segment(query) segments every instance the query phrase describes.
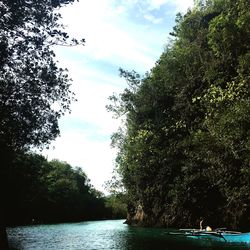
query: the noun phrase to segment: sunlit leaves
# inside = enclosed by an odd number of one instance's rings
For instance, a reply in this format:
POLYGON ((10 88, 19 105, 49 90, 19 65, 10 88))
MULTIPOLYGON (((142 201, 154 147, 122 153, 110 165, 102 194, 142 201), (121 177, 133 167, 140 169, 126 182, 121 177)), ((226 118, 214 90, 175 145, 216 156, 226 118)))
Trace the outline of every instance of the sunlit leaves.
POLYGON ((249 182, 249 154, 250 86, 249 69, 250 65, 249 46, 249 1, 245 0, 208 0, 197 2, 195 7, 183 16, 178 14, 173 34, 174 39, 161 56, 152 70, 145 77, 138 81, 133 70, 130 74, 124 70, 122 75, 128 82, 128 88, 116 98, 111 98, 114 102, 111 111, 120 111, 126 118, 126 127, 114 136, 118 146, 117 167, 129 195, 130 201, 135 209, 140 203, 149 219, 141 222, 145 224, 159 223, 167 225, 192 226, 198 222, 200 216, 204 216, 217 226, 222 220, 225 225, 232 227, 246 226, 249 220, 244 221, 249 213, 249 182))

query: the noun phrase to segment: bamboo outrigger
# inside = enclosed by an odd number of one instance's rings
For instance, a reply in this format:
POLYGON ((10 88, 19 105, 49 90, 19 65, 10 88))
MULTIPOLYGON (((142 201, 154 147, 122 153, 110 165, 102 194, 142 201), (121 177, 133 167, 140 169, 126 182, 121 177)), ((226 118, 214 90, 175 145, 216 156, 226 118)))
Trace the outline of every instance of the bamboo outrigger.
POLYGON ((189 238, 202 239, 208 239, 216 241, 222 241, 230 243, 239 243, 250 244, 250 233, 245 233, 234 231, 228 231, 224 228, 220 228, 215 230, 210 231, 197 229, 181 229, 177 232, 171 232, 168 234, 175 235, 181 235, 185 236, 189 238))

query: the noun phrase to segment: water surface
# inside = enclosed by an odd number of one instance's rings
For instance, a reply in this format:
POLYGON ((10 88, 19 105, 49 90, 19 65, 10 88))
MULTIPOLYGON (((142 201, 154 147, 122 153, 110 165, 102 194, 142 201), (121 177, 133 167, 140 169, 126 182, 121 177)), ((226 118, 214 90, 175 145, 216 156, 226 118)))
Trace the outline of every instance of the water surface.
POLYGON ((189 239, 185 237, 169 235, 169 229, 145 228, 133 227, 123 224, 123 220, 108 220, 104 221, 97 221, 76 223, 72 223, 48 225, 39 225, 8 228, 8 236, 11 249, 30 250, 83 250, 157 250, 217 250, 221 249, 229 250, 250 249, 250 245, 230 245, 223 242, 215 242, 189 239))

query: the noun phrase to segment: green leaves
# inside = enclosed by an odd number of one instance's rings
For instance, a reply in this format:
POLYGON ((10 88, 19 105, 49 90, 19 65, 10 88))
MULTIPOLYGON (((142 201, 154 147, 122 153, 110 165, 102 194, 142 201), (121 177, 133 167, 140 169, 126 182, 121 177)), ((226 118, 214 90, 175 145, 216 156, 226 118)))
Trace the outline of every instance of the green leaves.
MULTIPOLYGON (((25 224, 30 223, 34 220, 35 223, 48 223, 70 221, 80 221, 90 219, 112 218, 112 209, 106 207, 106 200, 104 200, 102 193, 94 189, 85 173, 79 168, 74 168, 67 163, 56 160, 48 161, 41 155, 33 154, 19 154, 11 166, 11 175, 6 177, 8 184, 8 194, 6 207, 8 210, 6 217, 6 222, 10 225, 25 224)), ((122 202, 118 201, 117 207, 122 206, 122 202)), ((113 206, 116 206, 115 200, 113 206)))
POLYGON ((249 68, 250 64, 249 55, 249 28, 246 24, 249 19, 249 1, 245 0, 234 1, 230 0, 212 0, 210 1, 198 1, 194 9, 187 12, 184 16, 178 15, 174 32, 175 39, 172 43, 163 53, 153 69, 139 81, 134 72, 123 71, 122 75, 127 81, 129 86, 117 99, 113 98, 115 105, 110 107, 122 107, 122 114, 126 116, 125 129, 121 130, 115 137, 118 147, 117 167, 129 196, 131 211, 134 211, 139 203, 143 208, 146 220, 140 223, 147 225, 158 224, 177 226, 193 227, 197 224, 200 216, 206 217, 213 226, 227 225, 234 228, 246 226, 249 221, 249 198, 250 194, 249 173, 249 136, 250 118, 249 114, 250 83, 249 68))
POLYGON ((55 44, 68 45, 77 45, 85 42, 69 38, 62 25, 59 23, 60 15, 54 12, 54 8, 73 1, 74 0, 55 2, 45 0, 39 1, 9 1, 3 0, 0 6, 0 46, 1 50, 0 69, 0 118, 1 116, 0 131, 1 135, 0 142, 0 148, 7 147, 13 150, 27 149, 31 146, 41 146, 47 144, 59 134, 58 123, 59 117, 69 110, 70 103, 75 100, 72 92, 70 88, 71 81, 66 70, 57 66, 54 60, 54 53, 50 46, 55 44))

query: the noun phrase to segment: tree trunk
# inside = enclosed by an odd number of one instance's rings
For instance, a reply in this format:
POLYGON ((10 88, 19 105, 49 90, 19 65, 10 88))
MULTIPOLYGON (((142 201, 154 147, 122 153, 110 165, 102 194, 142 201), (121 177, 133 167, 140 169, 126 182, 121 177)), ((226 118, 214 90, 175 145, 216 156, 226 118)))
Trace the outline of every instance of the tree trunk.
POLYGON ((8 186, 10 174, 10 168, 11 164, 10 163, 12 159, 11 156, 10 151, 6 150, 2 150, 4 149, 0 143, 0 152, 1 160, 3 164, 0 168, 0 196, 1 200, 0 211, 0 250, 8 250, 9 248, 7 235, 6 228, 6 219, 7 212, 8 210, 6 205, 9 196, 8 189, 9 191, 8 186))

